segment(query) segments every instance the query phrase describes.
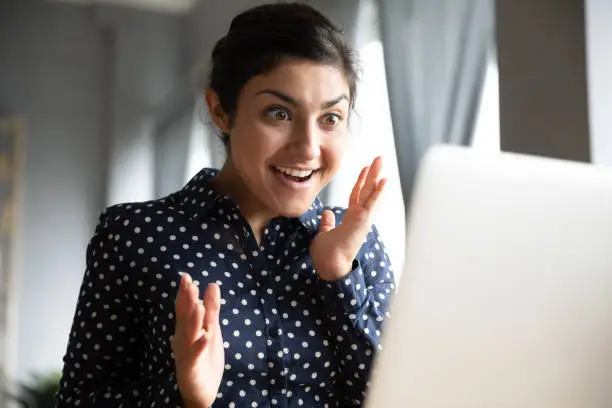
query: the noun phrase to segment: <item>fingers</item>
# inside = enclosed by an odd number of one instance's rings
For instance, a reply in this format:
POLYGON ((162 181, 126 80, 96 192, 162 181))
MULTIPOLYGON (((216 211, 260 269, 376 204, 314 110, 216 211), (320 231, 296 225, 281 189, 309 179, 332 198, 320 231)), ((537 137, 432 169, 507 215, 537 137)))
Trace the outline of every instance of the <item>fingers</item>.
POLYGON ((367 200, 364 204, 364 208, 369 211, 372 211, 376 205, 384 189, 387 182, 387 178, 382 178, 377 184, 374 190, 367 200))
POLYGON ((335 222, 336 224, 334 212, 330 210, 325 210, 322 215, 321 218, 319 228, 319 232, 321 233, 330 231, 335 228, 335 222))
POLYGON ((181 279, 179 289, 175 301, 175 313, 176 317, 175 334, 180 336, 184 336, 185 326, 183 323, 186 318, 190 315, 191 309, 189 308, 188 297, 187 291, 189 291, 190 283, 190 277, 186 274, 184 274, 181 279))
POLYGON ((204 319, 205 315, 205 309, 203 305, 199 299, 199 291, 198 287, 194 284, 192 284, 191 289, 191 306, 192 310, 189 319, 187 320, 186 337, 189 342, 195 342, 202 334, 202 323, 204 319))
POLYGON ((359 204, 364 205, 368 201, 371 195, 376 189, 379 182, 382 171, 382 157, 378 156, 373 161, 370 167, 364 184, 359 197, 359 204))
POLYGON ((361 171, 351 193, 349 200, 349 206, 354 205, 360 205, 360 192, 364 185, 367 175, 369 171, 369 166, 365 166, 361 171))
POLYGON ((175 309, 176 313, 183 312, 184 306, 184 296, 183 292, 186 285, 186 277, 183 275, 180 282, 179 287, 176 298, 175 299, 175 309))
POLYGON ((199 288, 194 284, 192 279, 189 274, 184 272, 175 302, 176 325, 175 330, 175 334, 183 338, 190 343, 196 341, 200 334, 202 327, 202 323, 205 316, 205 312, 203 304, 199 299, 199 288))
POLYGON ((219 320, 221 298, 219 286, 215 284, 209 284, 204 293, 204 300, 200 300, 198 287, 187 273, 184 272, 175 302, 176 326, 171 346, 178 367, 179 360, 186 364, 191 364, 212 344, 221 344, 223 340, 219 320))
POLYGON ((219 318, 220 306, 221 300, 220 289, 218 285, 211 282, 207 287, 204 296, 204 308, 206 309, 206 313, 204 321, 204 328, 209 334, 214 332, 214 328, 219 325, 219 318))
POLYGON ((376 193, 376 199, 381 194, 376 192, 380 184, 380 180, 383 164, 381 156, 377 156, 373 161, 371 165, 367 166, 362 169, 350 195, 349 202, 349 206, 356 205, 360 205, 366 207, 366 203, 368 203, 372 195, 376 193))

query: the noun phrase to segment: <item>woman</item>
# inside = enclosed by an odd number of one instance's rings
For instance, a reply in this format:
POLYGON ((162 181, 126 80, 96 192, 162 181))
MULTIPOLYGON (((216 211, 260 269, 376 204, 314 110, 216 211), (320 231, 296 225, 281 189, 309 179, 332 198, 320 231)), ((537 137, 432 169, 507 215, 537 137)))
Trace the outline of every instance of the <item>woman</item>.
POLYGON ((286 407, 361 406, 393 283, 391 267, 376 229, 371 227, 370 215, 384 187, 380 157, 362 171, 350 196, 348 209, 325 209, 316 196, 338 170, 348 136, 348 119, 355 100, 356 70, 353 53, 336 29, 323 15, 303 4, 276 4, 257 7, 235 17, 227 35, 217 43, 212 56, 212 74, 206 96, 209 111, 227 146, 228 157, 221 171, 204 169, 181 190, 157 201, 112 206, 102 216, 87 251, 87 266, 68 347, 58 401, 58 407, 170 407, 205 408, 281 406, 286 407))

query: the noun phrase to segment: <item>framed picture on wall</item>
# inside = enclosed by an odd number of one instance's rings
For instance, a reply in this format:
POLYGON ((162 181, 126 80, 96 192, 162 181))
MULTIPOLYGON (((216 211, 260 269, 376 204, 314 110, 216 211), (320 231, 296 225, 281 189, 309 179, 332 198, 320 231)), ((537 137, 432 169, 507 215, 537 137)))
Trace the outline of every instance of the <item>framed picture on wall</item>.
MULTIPOLYGON (((20 118, 0 116, 0 391, 6 389, 9 383, 9 379, 15 370, 15 358, 17 351, 15 280, 15 253, 18 211, 20 207, 19 202, 24 149, 24 122, 20 118)), ((5 407, 8 402, 3 400, 5 393, 0 392, 0 406, 5 407)))

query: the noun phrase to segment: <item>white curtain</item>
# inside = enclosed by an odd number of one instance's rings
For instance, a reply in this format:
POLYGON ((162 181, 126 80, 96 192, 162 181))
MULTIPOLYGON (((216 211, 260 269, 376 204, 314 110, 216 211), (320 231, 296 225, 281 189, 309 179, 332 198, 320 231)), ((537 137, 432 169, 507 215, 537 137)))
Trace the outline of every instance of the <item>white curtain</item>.
POLYGON ((466 144, 471 142, 488 61, 494 38, 494 0, 380 0, 382 33, 390 94, 391 106, 404 199, 409 202, 416 169, 423 154, 431 145, 439 143, 466 144))
POLYGON ((155 150, 154 123, 153 119, 141 115, 126 121, 127 125, 116 130, 111 142, 108 173, 107 200, 106 205, 137 201, 145 201, 155 198, 155 150))
POLYGON ((221 168, 226 157, 226 153, 222 143, 215 132, 215 129, 211 122, 203 96, 198 96, 192 115, 190 132, 189 137, 189 144, 188 155, 183 180, 184 184, 188 181, 204 167, 215 168, 221 168))
POLYGON ((386 189, 374 216, 374 221, 382 237, 390 257, 397 278, 401 274, 404 258, 404 230, 405 214, 400 181, 387 88, 383 47, 380 36, 377 3, 373 0, 361 0, 355 3, 358 7, 352 37, 353 42, 358 50, 362 66, 362 75, 358 87, 358 95, 354 114, 351 118, 350 141, 342 168, 330 184, 325 195, 326 204, 346 207, 351 190, 362 167, 371 163, 372 159, 379 155, 383 156, 384 164, 384 174, 389 180, 386 189))
POLYGON ((488 62, 484 83, 480 98, 480 105, 471 144, 472 148, 487 152, 499 152, 501 143, 500 136, 499 90, 499 79, 498 66, 495 53, 492 53, 488 62))
POLYGON ((158 128, 155 139, 155 167, 154 171, 155 187, 155 198, 163 197, 176 191, 182 187, 184 181, 185 171, 185 164, 190 152, 190 136, 193 126, 193 117, 192 119, 193 104, 188 104, 181 112, 158 128))

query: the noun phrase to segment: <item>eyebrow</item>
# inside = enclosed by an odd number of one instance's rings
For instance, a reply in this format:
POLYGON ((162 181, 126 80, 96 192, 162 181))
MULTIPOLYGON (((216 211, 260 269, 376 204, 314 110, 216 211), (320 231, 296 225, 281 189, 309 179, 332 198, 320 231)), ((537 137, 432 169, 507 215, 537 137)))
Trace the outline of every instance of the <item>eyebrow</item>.
MULTIPOLYGON (((266 89, 257 93, 256 95, 266 94, 270 94, 274 96, 295 107, 300 107, 301 104, 293 98, 279 91, 271 89, 266 89)), ((344 94, 336 98, 327 102, 324 102, 321 106, 322 109, 328 109, 338 104, 343 100, 349 101, 348 95, 344 94)))

